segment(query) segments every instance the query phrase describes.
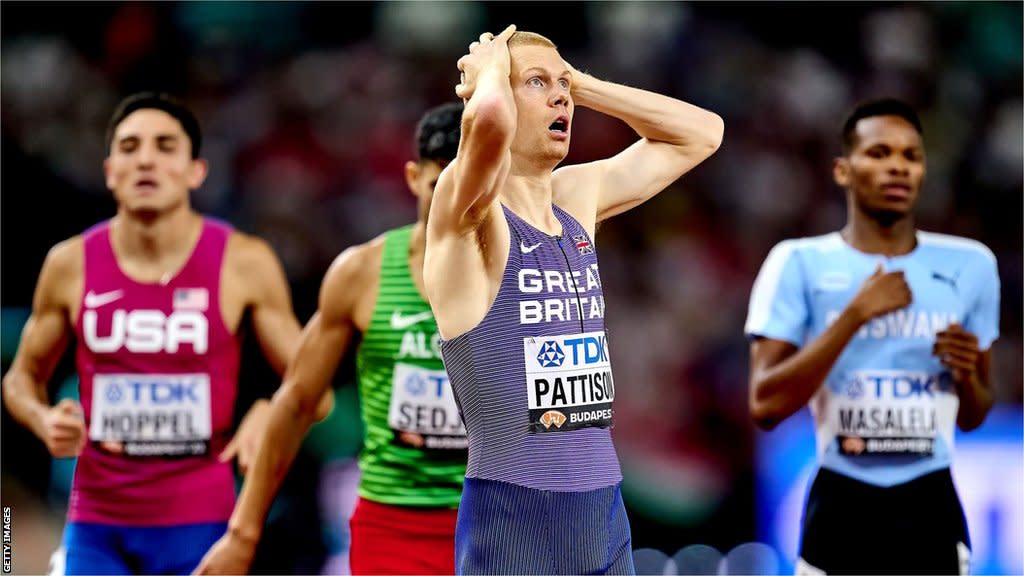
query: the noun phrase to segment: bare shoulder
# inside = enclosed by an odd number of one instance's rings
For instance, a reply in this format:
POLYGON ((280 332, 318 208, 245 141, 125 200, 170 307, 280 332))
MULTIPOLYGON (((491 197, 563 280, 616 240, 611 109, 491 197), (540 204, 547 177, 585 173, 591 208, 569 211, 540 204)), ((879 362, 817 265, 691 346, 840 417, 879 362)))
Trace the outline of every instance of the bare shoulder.
POLYGON ((592 235, 595 227, 600 186, 601 165, 599 161, 582 164, 569 165, 556 169, 552 175, 552 202, 566 211, 584 226, 592 235))
POLYGON ((80 293, 84 284, 84 238, 79 234, 56 244, 49 250, 40 273, 37 288, 37 295, 46 298, 48 303, 70 306, 76 294, 80 293))
POLYGON ((80 235, 76 235, 60 242, 54 245, 48 252, 44 265, 62 274, 78 272, 79 276, 84 268, 84 238, 80 235))
POLYGON ((319 297, 319 310, 324 323, 350 322, 369 306, 369 301, 377 296, 373 285, 378 281, 385 236, 381 235, 368 242, 349 247, 336 257, 326 273, 321 285, 319 297))
POLYGON ((225 264, 245 277, 249 277, 253 274, 260 274, 280 267, 279 259, 267 241, 258 237, 235 230, 231 234, 228 240, 225 252, 225 264))
POLYGON ((331 264, 325 276, 323 283, 325 288, 352 290, 358 290, 363 288, 379 274, 380 264, 382 256, 385 237, 382 233, 370 241, 349 247, 338 255, 331 264))

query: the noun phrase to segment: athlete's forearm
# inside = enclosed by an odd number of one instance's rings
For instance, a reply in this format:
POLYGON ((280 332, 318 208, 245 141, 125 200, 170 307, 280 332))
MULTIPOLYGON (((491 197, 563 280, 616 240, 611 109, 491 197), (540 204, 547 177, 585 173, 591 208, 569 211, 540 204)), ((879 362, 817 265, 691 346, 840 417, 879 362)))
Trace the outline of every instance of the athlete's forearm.
POLYGON ((271 402, 266 431, 262 436, 255 461, 247 475, 229 524, 229 531, 246 541, 255 542, 259 540, 266 516, 283 479, 295 457, 306 434, 314 421, 316 403, 312 404, 314 410, 304 409, 306 403, 297 401, 294 387, 285 383, 271 402))
POLYGON ((572 93, 575 103, 624 121, 640 136, 649 140, 669 143, 681 147, 719 147, 724 131, 724 122, 717 114, 677 99, 663 95, 602 80, 578 71, 574 71, 572 93))
POLYGON ((31 376, 13 367, 4 378, 2 385, 2 392, 3 400, 12 417, 38 437, 45 440, 44 419, 50 407, 45 394, 45 387, 37 384, 31 376))
POLYGON ((975 429, 983 423, 994 402, 992 394, 988 386, 983 383, 981 375, 975 374, 968 381, 956 385, 960 401, 957 417, 957 424, 964 431, 969 431, 975 429))
POLYGON ((508 72, 503 70, 498 66, 493 64, 480 71, 473 94, 466 103, 463 115, 463 128, 472 128, 478 125, 491 125, 502 132, 508 132, 509 138, 515 132, 516 122, 516 107, 509 80, 508 72))
POLYGON ((866 320, 853 306, 846 308, 832 325, 807 345, 783 361, 755 372, 752 376, 751 410, 754 420, 762 427, 770 429, 805 405, 817 391, 843 350, 866 320))

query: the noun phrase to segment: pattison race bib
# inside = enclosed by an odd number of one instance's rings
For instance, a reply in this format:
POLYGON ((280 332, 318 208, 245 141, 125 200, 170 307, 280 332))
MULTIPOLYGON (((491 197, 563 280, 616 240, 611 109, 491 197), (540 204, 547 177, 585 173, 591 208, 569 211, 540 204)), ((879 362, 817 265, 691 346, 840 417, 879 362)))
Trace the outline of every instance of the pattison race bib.
POLYGON ((575 430, 586 427, 608 427, 612 425, 613 415, 612 403, 615 394, 606 336, 603 330, 570 335, 524 338, 524 356, 530 430, 537 433, 575 430))

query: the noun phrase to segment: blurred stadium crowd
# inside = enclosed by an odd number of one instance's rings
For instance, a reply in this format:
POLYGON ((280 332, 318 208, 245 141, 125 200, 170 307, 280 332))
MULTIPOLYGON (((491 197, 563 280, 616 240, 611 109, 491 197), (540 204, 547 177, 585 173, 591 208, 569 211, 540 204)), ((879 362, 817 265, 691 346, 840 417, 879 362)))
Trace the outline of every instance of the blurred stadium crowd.
MULTIPOLYGON (((454 98, 455 62, 476 35, 511 24, 552 37, 571 64, 605 78, 670 94, 719 113, 726 121, 726 139, 716 155, 650 202, 601 226, 597 238, 608 305, 607 319, 620 394, 614 435, 623 465, 635 545, 672 552, 692 543, 726 549, 756 539, 753 484, 754 432, 747 413, 747 345, 742 334, 750 286, 770 246, 783 238, 832 232, 845 222, 845 197, 831 181, 831 158, 838 153, 841 121, 856 100, 883 95, 902 97, 918 106, 924 123, 929 171, 917 214, 920 228, 977 238, 995 251, 1002 280, 1002 336, 996 346, 996 401, 1017 406, 1022 403, 1022 156, 1022 3, 693 3, 585 2, 565 4, 464 2, 312 3, 296 2, 4 3, 0 68, 2 135, 2 262, 5 362, 18 332, 5 323, 30 304, 35 279, 48 247, 114 212, 101 172, 104 126, 115 103, 130 91, 156 88, 179 94, 195 109, 204 127, 204 154, 211 162, 210 178, 194 196, 195 206, 269 240, 285 263, 300 321, 312 314, 322 273, 338 251, 415 218, 415 203, 404 182, 400 166, 411 157, 414 124, 425 108, 454 98)), ((580 109, 574 123, 569 164, 612 155, 633 141, 631 130, 617 121, 580 109)), ((34 467, 49 461, 4 419, 3 473, 43 495, 34 467)), ((358 446, 357 412, 350 408, 316 442, 311 477, 327 469, 324 461, 347 462, 358 446)))

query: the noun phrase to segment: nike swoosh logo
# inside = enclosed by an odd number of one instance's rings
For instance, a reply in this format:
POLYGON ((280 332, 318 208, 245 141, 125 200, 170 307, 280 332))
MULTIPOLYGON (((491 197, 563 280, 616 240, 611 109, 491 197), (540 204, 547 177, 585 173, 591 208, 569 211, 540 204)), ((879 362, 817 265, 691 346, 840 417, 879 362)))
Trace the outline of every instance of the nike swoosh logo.
POLYGON ((395 310, 390 319, 390 325, 393 330, 403 330, 423 321, 433 318, 433 315, 431 311, 427 311, 407 316, 402 316, 400 310, 395 310))
POLYGON ((538 242, 538 243, 528 247, 521 240, 521 246, 520 246, 522 254, 528 254, 540 247, 542 243, 538 242))
POLYGON ((84 302, 86 308, 97 308, 115 301, 119 299, 123 296, 123 290, 119 289, 98 294, 91 291, 88 292, 85 297, 84 302))

